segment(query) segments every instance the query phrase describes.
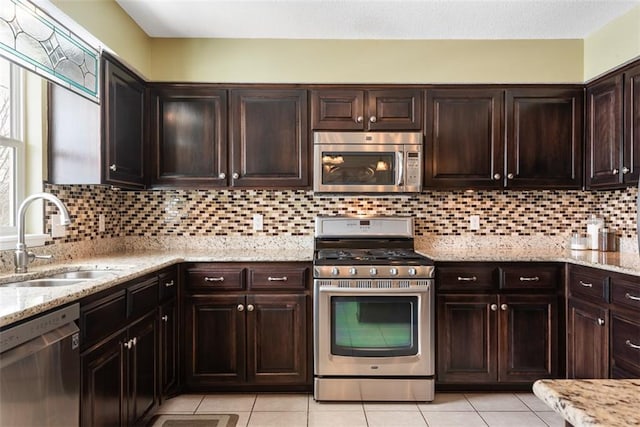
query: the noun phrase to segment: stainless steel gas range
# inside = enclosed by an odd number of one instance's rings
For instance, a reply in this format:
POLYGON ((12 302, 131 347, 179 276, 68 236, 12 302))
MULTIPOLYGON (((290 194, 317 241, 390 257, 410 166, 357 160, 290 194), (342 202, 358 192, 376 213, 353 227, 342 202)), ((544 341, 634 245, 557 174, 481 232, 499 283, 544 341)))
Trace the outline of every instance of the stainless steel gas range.
POLYGON ((314 399, 319 400, 389 401, 431 401, 434 396, 434 338, 433 261, 414 252, 413 219, 406 217, 317 217, 315 227, 314 285, 314 399))

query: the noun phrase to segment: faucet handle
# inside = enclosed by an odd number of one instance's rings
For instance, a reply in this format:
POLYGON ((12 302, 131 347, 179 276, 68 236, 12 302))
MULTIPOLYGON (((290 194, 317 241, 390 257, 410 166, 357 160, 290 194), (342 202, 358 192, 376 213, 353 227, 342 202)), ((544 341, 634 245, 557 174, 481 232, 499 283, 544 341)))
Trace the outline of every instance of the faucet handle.
POLYGON ((28 252, 29 262, 31 262, 36 259, 45 259, 50 260, 48 259, 53 259, 53 255, 38 255, 32 252, 28 252))

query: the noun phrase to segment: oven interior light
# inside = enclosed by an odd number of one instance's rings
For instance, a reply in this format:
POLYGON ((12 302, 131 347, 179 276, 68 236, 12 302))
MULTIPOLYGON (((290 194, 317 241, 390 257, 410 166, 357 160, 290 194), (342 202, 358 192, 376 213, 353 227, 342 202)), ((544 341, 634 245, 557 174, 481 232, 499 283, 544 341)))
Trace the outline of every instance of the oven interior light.
POLYGON ((387 171, 389 170, 389 166, 388 163, 382 160, 378 160, 377 164, 376 165, 376 171, 387 171))
POLYGON ((324 165, 340 165, 344 163, 344 160, 342 156, 338 155, 327 155, 323 156, 322 161, 324 165))

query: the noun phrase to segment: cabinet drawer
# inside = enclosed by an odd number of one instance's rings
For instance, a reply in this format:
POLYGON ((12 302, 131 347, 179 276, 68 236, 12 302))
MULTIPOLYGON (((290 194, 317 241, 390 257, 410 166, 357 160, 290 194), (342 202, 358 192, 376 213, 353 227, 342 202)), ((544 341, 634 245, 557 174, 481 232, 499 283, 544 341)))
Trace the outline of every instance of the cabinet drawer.
POLYGON ((126 292, 124 289, 114 293, 109 296, 93 302, 85 306, 81 306, 80 319, 80 327, 82 340, 82 348, 86 348, 113 333, 125 325, 127 318, 126 292))
POLYGON ((240 290, 244 289, 244 269, 237 265, 222 264, 218 265, 214 264, 203 265, 190 266, 187 270, 187 288, 191 290, 204 291, 229 290, 240 290))
POLYGON ((253 266, 248 268, 248 281, 250 289, 257 289, 264 290, 268 289, 275 290, 305 290, 307 287, 308 267, 300 265, 279 265, 275 265, 253 266))
POLYGON ((556 289, 561 280, 561 274, 562 270, 561 266, 545 264, 530 264, 526 265, 512 265, 500 267, 501 279, 501 289, 556 289))
POLYGON ((127 288, 127 314, 129 318, 134 319, 146 314, 157 307, 158 303, 158 281, 156 277, 154 277, 142 282, 132 285, 127 288))
POLYGON ((631 319, 612 313, 611 318, 611 333, 612 367, 617 367, 629 372, 640 373, 640 318, 631 319))
POLYGON ((178 283, 178 274, 176 268, 171 268, 173 269, 163 271, 158 275, 159 289, 159 301, 162 302, 176 297, 177 293, 178 283))
POLYGON ((611 299, 612 303, 619 307, 628 308, 640 312, 640 278, 636 281, 621 279, 614 276, 611 280, 611 299))
POLYGON ((581 269, 572 269, 569 276, 569 291, 571 295, 598 302, 608 302, 609 294, 609 282, 608 277, 605 273, 589 269, 581 269))
POLYGON ((436 270, 436 285, 438 290, 462 290, 466 291, 479 290, 491 290, 497 288, 498 278, 498 270, 497 266, 487 265, 462 264, 458 265, 437 266, 436 270))

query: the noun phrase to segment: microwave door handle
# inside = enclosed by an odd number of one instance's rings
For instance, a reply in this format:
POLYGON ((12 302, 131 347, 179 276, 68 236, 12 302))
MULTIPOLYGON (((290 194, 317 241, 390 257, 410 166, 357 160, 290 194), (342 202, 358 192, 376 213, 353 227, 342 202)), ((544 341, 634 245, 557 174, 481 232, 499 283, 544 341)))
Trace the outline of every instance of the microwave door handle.
POLYGON ((397 167, 398 172, 397 179, 397 186, 403 186, 404 184, 404 153, 401 151, 397 151, 396 154, 398 169, 397 167))

